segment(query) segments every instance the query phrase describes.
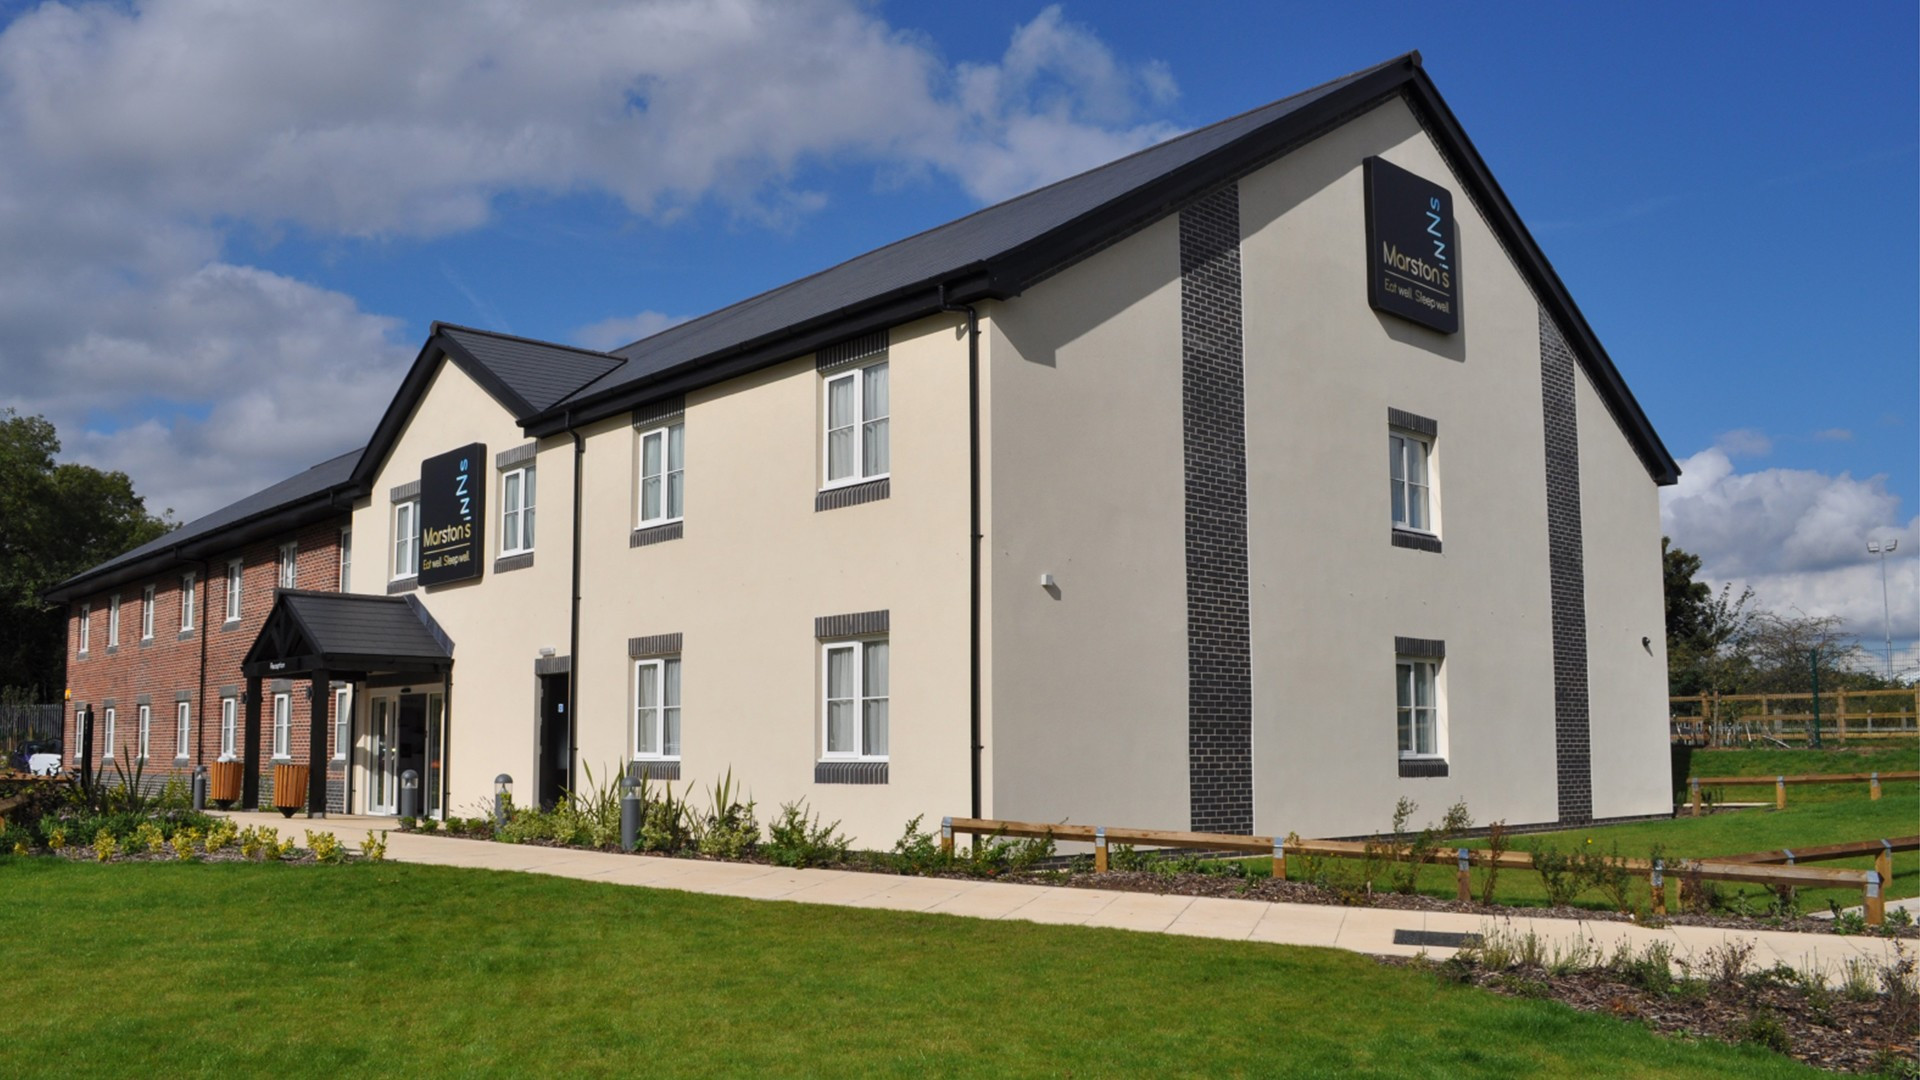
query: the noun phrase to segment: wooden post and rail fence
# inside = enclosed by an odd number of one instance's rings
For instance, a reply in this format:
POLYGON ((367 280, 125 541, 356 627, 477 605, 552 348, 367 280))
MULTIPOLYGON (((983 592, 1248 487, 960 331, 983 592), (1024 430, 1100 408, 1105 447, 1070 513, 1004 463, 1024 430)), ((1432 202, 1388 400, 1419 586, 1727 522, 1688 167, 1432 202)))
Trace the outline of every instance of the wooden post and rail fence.
MULTIPOLYGON (((1920 836, 1857 843, 1847 854, 1823 854, 1825 849, 1756 853, 1725 858, 1677 861, 1621 859, 1622 867, 1648 874, 1655 913, 1665 914, 1667 904, 1666 875, 1675 873, 1698 879, 1761 884, 1776 888, 1836 888, 1861 890, 1867 923, 1876 927, 1884 922, 1883 886, 1891 880, 1891 851, 1920 850, 1920 836), (1878 853, 1875 870, 1834 869, 1800 866, 1798 862, 1861 856, 1878 853)), ((1280 837, 1190 832, 955 817, 942 821, 941 850, 951 857, 957 835, 1046 839, 1092 843, 1096 874, 1110 870, 1109 846, 1121 844, 1272 856, 1274 878, 1286 879, 1288 855, 1353 859, 1372 857, 1405 862, 1411 848, 1376 842, 1284 839, 1280 837)), ((1426 862, 1456 865, 1457 896, 1463 903, 1471 898, 1470 871, 1473 866, 1528 870, 1535 868, 1531 853, 1462 848, 1439 848, 1423 856, 1426 862)))
POLYGON ((1920 688, 1875 690, 1840 690, 1829 693, 1733 694, 1704 694, 1670 697, 1670 741, 1705 747, 1727 747, 1764 740, 1805 742, 1817 715, 1822 739, 1832 739, 1838 746, 1854 741, 1920 736, 1920 688))
POLYGON ((1773 786, 1775 790, 1775 808, 1786 808, 1786 790, 1788 785, 1868 783, 1870 799, 1876 802, 1882 798, 1882 782, 1887 781, 1907 781, 1920 779, 1920 771, 1890 772, 1876 772, 1869 773, 1756 776, 1698 777, 1689 779, 1689 800, 1691 816, 1698 817, 1702 815, 1704 802, 1703 789, 1710 787, 1745 786, 1773 786))

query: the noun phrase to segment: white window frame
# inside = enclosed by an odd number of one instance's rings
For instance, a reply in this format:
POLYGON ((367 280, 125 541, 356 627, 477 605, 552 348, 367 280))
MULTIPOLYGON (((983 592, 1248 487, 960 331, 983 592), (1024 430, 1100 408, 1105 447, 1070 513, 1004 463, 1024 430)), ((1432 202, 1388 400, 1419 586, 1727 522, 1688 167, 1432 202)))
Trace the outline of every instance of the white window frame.
POLYGON ((79 616, 80 626, 78 644, 78 655, 84 656, 89 653, 90 645, 90 628, 91 604, 81 604, 79 616))
POLYGON ((349 591, 351 575, 352 543, 352 527, 344 527, 340 530, 338 591, 344 593, 349 591))
POLYGON ((220 760, 233 760, 237 755, 238 698, 231 696, 223 696, 221 700, 220 760))
POLYGON ((184 761, 190 757, 189 748, 191 741, 191 703, 187 701, 179 701, 176 707, 176 761, 184 761))
POLYGON ((636 461, 636 503, 637 529, 684 521, 685 473, 685 442, 684 419, 659 426, 640 433, 637 444, 638 454, 636 461), (647 440, 660 439, 660 471, 652 474, 647 473, 647 440), (647 512, 647 484, 650 479, 658 482, 660 495, 659 512, 651 517, 647 512), (680 512, 674 513, 671 506, 675 477, 679 478, 680 512), (680 433, 679 462, 674 461, 674 432, 680 433))
POLYGON ((829 761, 888 761, 890 752, 890 686, 891 654, 889 638, 885 636, 866 637, 822 642, 821 650, 821 686, 820 735, 821 759, 829 761), (838 700, 852 703, 855 750, 832 750, 831 723, 832 706, 838 700), (868 648, 875 645, 886 646, 888 685, 882 693, 869 695, 866 683, 868 648), (840 651, 851 651, 851 697, 833 697, 831 670, 833 654, 840 651), (865 719, 870 705, 876 702, 888 710, 882 737, 886 747, 875 753, 868 743, 865 719))
POLYGON ((137 705, 137 761, 146 762, 150 756, 151 728, 151 706, 146 704, 137 705))
POLYGON ((399 581, 417 578, 419 569, 420 547, 419 499, 408 499, 394 504, 391 518, 393 542, 391 546, 392 571, 391 580, 399 581))
POLYGON ((77 709, 74 714, 75 724, 74 733, 74 740, 71 750, 71 758, 76 767, 82 766, 87 724, 86 709, 77 709))
POLYGON ((537 483, 534 479, 535 467, 529 464, 500 472, 500 500, 501 510, 500 555, 505 556, 531 553, 534 549, 537 483), (508 497, 509 479, 519 477, 519 499, 517 505, 508 497))
POLYGON ((284 589, 293 589, 297 587, 297 567, 298 541, 288 541, 280 545, 277 578, 278 587, 284 589))
POLYGON ((822 457, 821 461, 822 491, 879 480, 890 476, 891 454, 891 384, 889 361, 879 361, 828 374, 822 381, 822 457), (835 385, 852 379, 854 416, 851 426, 853 430, 851 471, 845 476, 834 479, 832 471, 832 442, 834 431, 843 430, 832 425, 832 393, 835 385), (866 383, 871 373, 883 369, 887 372, 887 399, 884 412, 876 416, 866 415, 866 383), (868 440, 876 424, 883 425, 880 440, 886 445, 886 466, 871 473, 866 471, 868 440))
POLYGON ((1447 756, 1443 662, 1429 657, 1399 656, 1396 660, 1396 708, 1395 725, 1398 756, 1403 760, 1445 760, 1447 756), (1427 714, 1425 721, 1431 728, 1431 750, 1421 752, 1419 736, 1423 713, 1427 714), (1431 705, 1419 706, 1418 688, 1422 674, 1425 678, 1431 705), (1403 713, 1408 715, 1410 745, 1400 737, 1400 717, 1403 713), (1408 692, 1409 705, 1400 705, 1402 689, 1408 692))
POLYGON ((103 709, 104 717, 104 732, 105 740, 101 757, 103 762, 113 760, 113 742, 116 732, 116 707, 108 706, 103 709))
POLYGON ((334 738, 333 760, 342 761, 347 758, 347 752, 351 739, 351 729, 352 689, 348 686, 343 686, 334 689, 334 714, 333 718, 334 738))
POLYGON ((243 576, 244 560, 236 557, 228 562, 225 601, 225 621, 230 623, 239 621, 242 616, 243 576))
POLYGON ((181 612, 180 629, 182 633, 194 630, 196 617, 196 597, 197 575, 193 573, 187 573, 182 575, 181 592, 181 612))
POLYGON ((684 688, 681 679, 668 680, 669 666, 684 677, 679 655, 638 660, 634 662, 633 689, 634 721, 632 731, 633 761, 677 762, 681 760, 684 743, 683 709, 681 704, 684 688), (658 694, 657 704, 649 709, 641 705, 640 682, 643 671, 651 671, 658 694), (672 715, 677 743, 669 752, 666 736, 668 713, 672 715), (658 751, 642 751, 642 732, 650 729, 658 751), (674 687, 674 693, 670 701, 668 690, 674 687))
POLYGON ((113 648, 119 645, 119 636, 121 598, 119 594, 113 594, 110 598, 109 612, 108 647, 113 648))
POLYGON ((142 593, 141 628, 141 641, 153 641, 155 620, 154 615, 155 602, 157 595, 157 587, 151 584, 144 587, 142 593))
POLYGON ((273 694, 272 702, 273 714, 272 759, 276 761, 291 761, 291 694, 283 692, 273 694))
POLYGON ((1434 536, 1439 536, 1438 502, 1435 469, 1434 440, 1428 436, 1398 428, 1389 428, 1390 469, 1390 512, 1394 529, 1434 536), (1424 481, 1416 484, 1406 468, 1411 462, 1407 455, 1408 448, 1418 448, 1424 481), (1412 509, 1417 494, 1425 522, 1415 525, 1412 509), (1398 513, 1393 512, 1393 497, 1398 497, 1404 509, 1398 513), (1395 478, 1392 471, 1396 466, 1401 470, 1401 478, 1395 478))

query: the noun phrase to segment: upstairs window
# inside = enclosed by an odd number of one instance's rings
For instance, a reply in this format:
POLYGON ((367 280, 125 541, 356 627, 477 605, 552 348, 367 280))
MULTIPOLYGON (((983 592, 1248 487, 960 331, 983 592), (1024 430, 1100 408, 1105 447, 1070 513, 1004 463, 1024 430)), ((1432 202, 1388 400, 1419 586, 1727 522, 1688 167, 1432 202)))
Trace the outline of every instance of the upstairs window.
POLYGON ((825 381, 826 442, 825 451, 826 487, 833 487, 883 478, 890 473, 889 398, 889 364, 884 361, 828 377, 825 381))
POLYGON ((352 528, 342 528, 340 533, 338 591, 347 592, 350 587, 352 555, 352 528))
POLYGON ((1430 469, 1431 443, 1425 437, 1409 432, 1395 430, 1389 434, 1392 523, 1395 528, 1424 533, 1436 533, 1432 512, 1430 469))
POLYGON ((527 554, 534 549, 535 529, 535 502, 536 488, 535 469, 530 466, 504 472, 501 477, 501 502, 502 510, 500 555, 527 554))
POLYGON ((90 646, 90 624, 91 608, 90 604, 82 604, 79 610, 78 652, 82 656, 88 653, 90 646))
POLYGON ((287 542, 280 546, 277 584, 280 589, 295 589, 297 580, 297 559, 298 547, 297 542, 287 542))
POLYGON ((117 593, 110 597, 108 636, 108 644, 109 648, 117 647, 119 643, 120 614, 120 597, 117 593))
POLYGON ((683 519, 684 485, 684 422, 671 424, 645 432, 640 437, 640 457, 639 528, 665 524, 683 519))
POLYGON ((419 504, 416 499, 394 504, 393 552, 393 579, 417 577, 419 558, 419 504))
POLYGON ((235 558, 228 563, 225 591, 225 620, 230 623, 240 620, 242 613, 242 582, 243 560, 235 558))
POLYGON ((184 574, 181 581, 180 630, 185 633, 194 629, 196 614, 196 592, 197 578, 194 573, 184 574))
POLYGON ((148 585, 142 590, 141 639, 145 641, 151 641, 154 636, 154 612, 157 590, 156 586, 148 585))

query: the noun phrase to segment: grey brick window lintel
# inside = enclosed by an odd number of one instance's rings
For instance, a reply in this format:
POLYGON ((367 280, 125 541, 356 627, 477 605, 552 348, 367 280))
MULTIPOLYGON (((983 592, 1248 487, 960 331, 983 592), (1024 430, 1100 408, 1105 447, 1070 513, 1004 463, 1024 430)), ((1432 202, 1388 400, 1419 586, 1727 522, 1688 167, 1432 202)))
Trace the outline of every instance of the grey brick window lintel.
POLYGON ((668 524, 634 529, 630 535, 630 549, 682 538, 684 522, 677 521, 668 524))
POLYGON ((183 702, 190 702, 193 698, 193 692, 188 690, 177 690, 175 694, 175 699, 176 703, 183 702))
POLYGON ((240 686, 233 684, 226 684, 219 687, 219 692, 222 697, 232 697, 237 696, 240 691, 240 686))
POLYGON ((1388 407, 1388 420, 1390 427, 1411 432, 1431 438, 1437 437, 1437 421, 1409 412, 1395 408, 1388 407))
POLYGON ((816 355, 816 371, 825 372, 875 358, 884 358, 888 352, 889 330, 884 329, 821 348, 816 355))
POLYGON ((146 705, 150 706, 152 702, 151 694, 147 693, 138 693, 135 699, 136 705, 146 705))
POLYGON ((636 760, 630 762, 627 772, 630 779, 636 785, 642 780, 643 772, 648 782, 667 781, 679 781, 682 777, 681 762, 676 760, 636 760))
POLYGON ((634 659, 674 655, 682 652, 683 636, 682 632, 675 632, 629 638, 629 658, 634 659))
POLYGON ((1400 758, 1398 765, 1398 775, 1403 778, 1418 778, 1445 777, 1449 776, 1448 763, 1445 759, 1418 759, 1400 758))
POLYGON ((1395 636, 1395 650, 1397 655, 1433 659, 1444 659, 1446 654, 1445 640, 1425 639, 1402 636, 1395 636))
POLYGON ((390 502, 399 503, 407 501, 419 496, 421 491, 421 481, 416 479, 410 482, 394 487, 390 491, 390 502))
POLYGON ((825 784, 880 785, 889 784, 889 763, 884 761, 875 762, 859 761, 822 761, 815 764, 814 783, 825 784))
POLYGON ((271 681, 269 689, 273 693, 291 693, 292 689, 292 681, 288 679, 276 679, 271 681))
POLYGON ((527 552, 519 554, 497 557, 492 568, 495 573, 502 573, 534 566, 534 552, 527 552))
POLYGON ((632 423, 636 430, 655 427, 684 415, 685 405, 684 395, 677 395, 670 398, 637 407, 632 413, 632 423))
POLYGON ((101 700, 101 708, 113 708, 117 707, 117 699, 109 697, 101 700))
POLYGON ((815 621, 815 636, 818 640, 871 634, 889 633, 890 629, 890 609, 817 617, 815 621))
POLYGON ((842 508, 890 498, 890 476, 867 482, 818 491, 815 500, 815 512, 842 508))
POLYGON ((536 676, 567 674, 571 672, 571 656, 544 656, 536 658, 534 667, 536 676))
POLYGON ((534 461, 537 456, 538 442, 530 442, 498 452, 495 459, 496 469, 506 470, 525 463, 534 461))
POLYGON ((1392 545, 1396 547, 1438 553, 1443 551, 1441 538, 1429 534, 1397 528, 1393 528, 1391 537, 1392 545))

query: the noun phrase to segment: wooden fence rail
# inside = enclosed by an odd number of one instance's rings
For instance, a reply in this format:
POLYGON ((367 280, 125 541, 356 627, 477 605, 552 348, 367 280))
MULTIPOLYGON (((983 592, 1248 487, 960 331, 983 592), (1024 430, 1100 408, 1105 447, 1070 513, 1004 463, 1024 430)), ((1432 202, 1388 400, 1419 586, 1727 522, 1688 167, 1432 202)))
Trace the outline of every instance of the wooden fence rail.
MULTIPOLYGON (((1353 859, 1372 857, 1401 862, 1410 857, 1411 848, 1381 842, 1288 839, 1281 837, 1189 832, 954 817, 942 821, 941 850, 951 856, 956 834, 1089 842, 1094 845, 1094 872, 1108 872, 1110 845, 1123 844, 1271 855, 1275 878, 1286 879, 1288 855, 1353 859)), ((1736 856, 1729 859, 1681 860, 1674 862, 1620 859, 1623 868, 1648 874, 1655 913, 1666 913, 1666 875, 1676 873, 1705 880, 1764 884, 1776 888, 1798 887, 1860 889, 1869 925, 1880 926, 1884 920, 1883 885, 1891 880, 1890 862, 1867 871, 1770 864, 1770 860, 1736 856)), ((1424 855, 1426 863, 1455 863, 1459 900, 1470 900, 1470 871, 1473 866, 1534 869, 1531 853, 1459 848, 1440 848, 1424 855)))
POLYGON ((1691 816, 1700 817, 1703 810, 1702 788, 1720 786, 1775 786, 1776 809, 1784 809, 1786 804, 1786 786, 1791 785, 1857 783, 1868 782, 1870 799, 1876 801, 1882 798, 1882 781, 1920 780, 1920 770, 1906 772, 1792 775, 1764 776, 1697 777, 1689 779, 1689 796, 1691 816))
POLYGON ((1704 746, 1727 746, 1741 739, 1806 740, 1817 709, 1821 733, 1842 745, 1853 739, 1909 738, 1920 733, 1920 689, 1846 690, 1816 696, 1810 693, 1670 696, 1670 740, 1704 746))

